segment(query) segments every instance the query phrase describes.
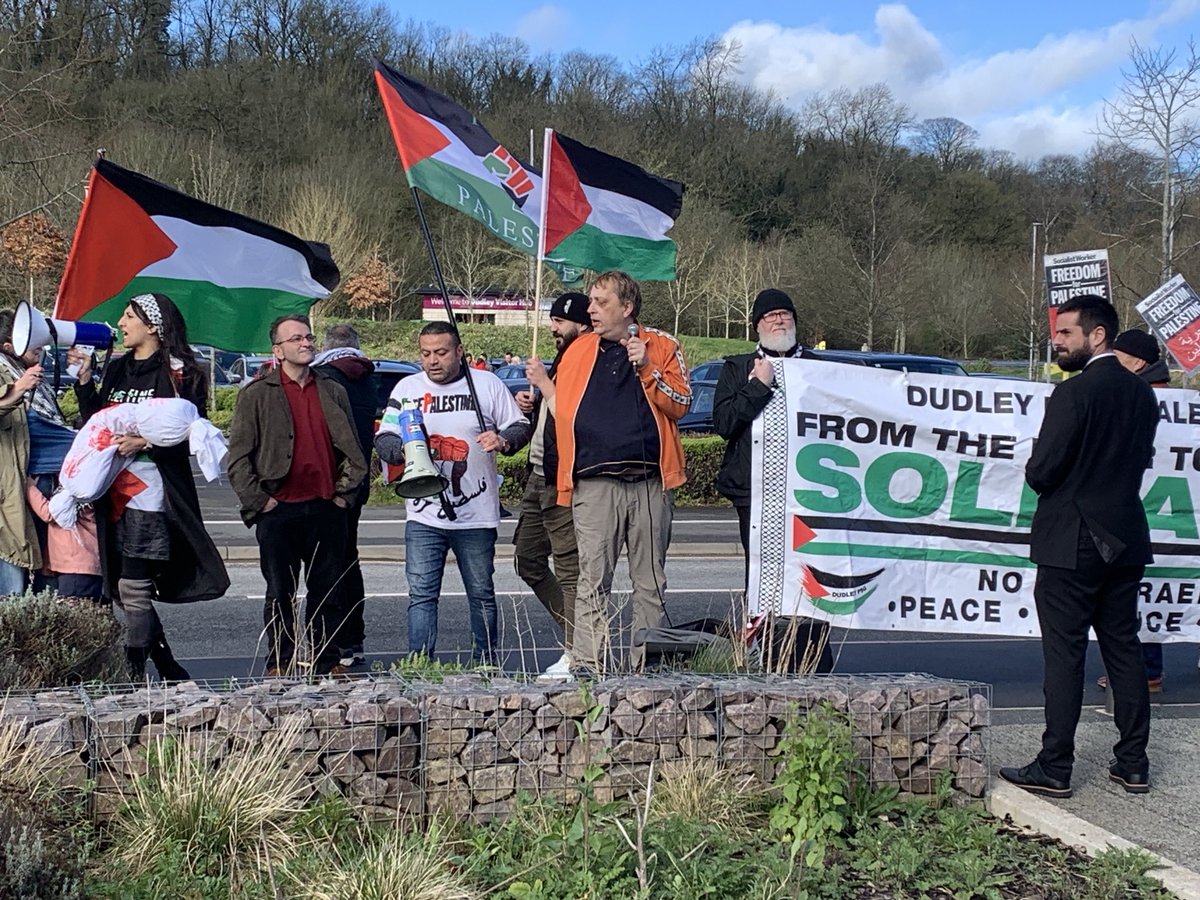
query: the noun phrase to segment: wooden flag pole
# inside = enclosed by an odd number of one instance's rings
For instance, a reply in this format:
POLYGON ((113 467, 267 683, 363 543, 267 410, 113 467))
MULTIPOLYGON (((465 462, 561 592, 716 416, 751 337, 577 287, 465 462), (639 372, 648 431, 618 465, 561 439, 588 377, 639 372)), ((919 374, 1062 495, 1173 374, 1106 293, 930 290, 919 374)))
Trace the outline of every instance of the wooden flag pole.
POLYGON ((545 128, 542 162, 542 198, 539 213, 539 230, 534 293, 534 322, 533 327, 531 357, 538 356, 538 341, 541 311, 543 264, 545 256, 547 212, 550 178, 550 148, 553 131, 545 128))

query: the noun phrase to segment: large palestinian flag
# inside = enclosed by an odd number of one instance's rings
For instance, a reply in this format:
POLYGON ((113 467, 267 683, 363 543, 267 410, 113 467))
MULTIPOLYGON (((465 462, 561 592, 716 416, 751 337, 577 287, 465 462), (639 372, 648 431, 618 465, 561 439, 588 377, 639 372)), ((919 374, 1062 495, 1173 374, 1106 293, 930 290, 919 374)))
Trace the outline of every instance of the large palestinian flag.
POLYGON ((617 267, 642 280, 673 280, 675 276, 676 244, 665 235, 681 212, 683 184, 656 176, 629 162, 584 145, 552 130, 547 136, 546 168, 545 253, 546 262, 584 267, 599 271, 617 267))
POLYGON ((96 161, 58 294, 54 316, 61 319, 103 321, 115 325, 131 297, 148 292, 160 292, 170 296, 184 315, 190 340, 240 352, 269 349, 268 326, 277 316, 308 312, 314 300, 325 297, 339 282, 340 275, 326 244, 304 241, 281 229, 195 199, 157 181, 104 160, 96 161))
POLYGON ((441 202, 479 220, 499 238, 531 256, 537 253, 537 227, 541 199, 540 176, 496 141, 471 113, 441 94, 375 60, 375 79, 408 183, 441 202))

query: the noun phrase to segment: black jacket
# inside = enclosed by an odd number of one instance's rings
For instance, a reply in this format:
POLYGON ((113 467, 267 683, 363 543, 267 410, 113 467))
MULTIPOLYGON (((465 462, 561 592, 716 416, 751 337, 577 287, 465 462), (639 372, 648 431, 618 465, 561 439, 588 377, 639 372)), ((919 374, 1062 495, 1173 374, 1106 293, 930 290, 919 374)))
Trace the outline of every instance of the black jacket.
MULTIPOLYGON (((378 406, 378 400, 375 381, 372 377, 375 368, 374 363, 364 357, 356 356, 342 356, 311 370, 319 377, 326 377, 340 384, 346 392, 352 414, 353 424, 369 471, 375 428, 375 417, 378 406)), ((370 477, 363 480, 356 505, 365 504, 369 495, 370 477)))
MULTIPOLYGON (((752 423, 770 401, 774 389, 749 376, 754 363, 761 353, 755 352, 727 357, 720 373, 714 396, 713 418, 715 431, 727 441, 721 465, 716 481, 716 489, 736 506, 750 505, 752 423)), ((804 348, 799 346, 785 356, 792 358, 805 358, 808 354, 804 348)))
POLYGON ((1105 561, 1117 565, 1141 565, 1152 561, 1149 531, 1139 489, 1153 454, 1153 444, 1158 421, 1158 405, 1152 388, 1143 380, 1124 369, 1114 356, 1094 360, 1078 375, 1058 385, 1048 400, 1038 439, 1026 468, 1026 481, 1040 497, 1031 530, 1031 561, 1043 565, 1072 569, 1076 567, 1078 542, 1083 528, 1088 529, 1105 561))
MULTIPOLYGON (((230 582, 219 552, 204 526, 189 456, 187 442, 171 447, 150 447, 146 453, 162 475, 170 548, 170 562, 155 579, 158 598, 161 602, 180 603, 219 598, 225 594, 230 582)), ((114 391, 119 395, 132 385, 152 389, 155 397, 177 396, 192 401, 202 415, 206 415, 206 385, 203 376, 197 372, 176 386, 164 364, 151 373, 152 363, 134 361, 129 353, 110 362, 98 392, 91 379, 75 388, 84 421, 108 405, 114 391)), ((110 516, 110 504, 106 495, 94 503, 105 593, 110 599, 118 596, 117 583, 121 575, 121 553, 116 538, 116 527, 110 516)))

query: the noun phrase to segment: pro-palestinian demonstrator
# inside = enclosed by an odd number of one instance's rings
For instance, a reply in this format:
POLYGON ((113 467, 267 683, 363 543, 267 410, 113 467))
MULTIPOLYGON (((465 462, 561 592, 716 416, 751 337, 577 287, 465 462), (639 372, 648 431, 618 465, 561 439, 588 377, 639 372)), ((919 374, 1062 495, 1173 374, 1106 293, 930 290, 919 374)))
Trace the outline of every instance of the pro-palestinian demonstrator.
POLYGON ((639 283, 625 272, 614 270, 599 275, 589 290, 589 313, 594 333, 579 336, 561 357, 556 385, 556 436, 559 455, 557 503, 572 507, 579 553, 572 673, 587 678, 622 666, 624 646, 630 647, 629 664, 639 669, 644 661, 644 632, 661 625, 665 615, 665 564, 673 516, 673 491, 686 482, 685 460, 676 422, 690 409, 691 393, 687 367, 679 342, 667 333, 640 325, 638 321, 642 301, 639 283), (609 599, 616 560, 626 550, 633 589, 632 635, 614 643, 609 599))
MULTIPOLYGON (((789 294, 771 287, 758 293, 752 308, 752 324, 760 340, 754 352, 726 357, 714 395, 713 414, 714 430, 727 441, 716 483, 717 490, 731 500, 738 516, 740 537, 745 559, 745 579, 749 583, 750 552, 749 546, 752 492, 751 480, 753 423, 770 401, 776 388, 771 359, 804 358, 807 352, 797 339, 797 323, 795 306, 789 294)), ((828 624, 801 618, 794 634, 788 639, 789 626, 778 626, 777 650, 787 658, 779 661, 784 669, 794 669, 809 656, 809 648, 819 647, 815 672, 826 673, 833 670, 833 657, 828 645, 828 624)))
MULTIPOLYGON (((173 657, 153 602, 182 603, 223 597, 230 584, 225 566, 203 523, 186 441, 171 447, 151 446, 144 437, 132 434, 118 436, 120 455, 135 458, 95 506, 101 564, 106 594, 123 609, 126 621, 126 653, 132 679, 144 678, 146 659, 151 659, 163 680, 186 680, 189 674, 173 657), (149 503, 146 498, 162 496, 161 506, 149 503), (146 488, 161 485, 161 493, 146 488)), ((132 297, 118 323, 126 352, 109 364, 98 391, 91 376, 92 356, 73 348, 68 353, 68 364, 80 366, 75 391, 84 421, 109 405, 177 397, 192 402, 201 416, 206 416, 207 378, 196 362, 187 337, 186 325, 175 303, 165 294, 152 293, 132 297)))
MULTIPOLYGON (((358 333, 350 324, 340 323, 327 328, 323 349, 314 359, 312 366, 314 373, 335 380, 346 392, 352 414, 355 429, 368 471, 370 467, 378 399, 374 377, 375 364, 362 352, 358 333)), ((364 620, 365 590, 358 550, 358 536, 360 516, 369 496, 370 478, 364 478, 358 494, 352 499, 346 511, 346 534, 341 581, 343 614, 333 641, 339 649, 341 665, 349 667, 364 664, 365 624, 364 620)))
POLYGON ((452 323, 435 321, 425 325, 418 336, 422 372, 400 380, 393 390, 374 444, 381 460, 393 466, 404 462, 404 444, 400 431, 400 411, 413 405, 420 410, 428 436, 432 460, 448 483, 443 496, 409 500, 406 505, 405 568, 409 588, 408 639, 410 653, 432 656, 436 651, 439 600, 448 552, 453 549, 467 595, 472 641, 472 660, 483 665, 498 663, 498 619, 493 578, 496 537, 500 520, 499 481, 494 453, 513 454, 528 442, 532 428, 501 379, 489 372, 467 371, 459 335, 452 323), (467 379, 471 377, 486 427, 481 431, 467 379))
POLYGON ((1118 314, 1109 302, 1093 294, 1071 298, 1058 309, 1053 344, 1061 370, 1081 373, 1057 385, 1047 403, 1039 435, 1026 469, 1026 481, 1039 496, 1031 530, 1031 560, 1038 565, 1034 594, 1041 632, 1044 661, 1045 730, 1039 755, 1025 767, 999 769, 1002 778, 1026 790, 1055 798, 1070 798, 1076 729, 1081 712, 1089 628, 1095 632, 1114 698, 1114 720, 1120 734, 1108 778, 1133 794, 1149 791, 1148 745, 1150 720, 1148 687, 1138 634, 1138 590, 1146 565, 1153 560, 1146 512, 1140 497, 1141 482, 1153 456, 1159 409, 1152 387, 1122 366, 1111 347, 1118 330, 1118 314))
POLYGON ((306 622, 314 673, 321 676, 345 674, 335 636, 343 620, 342 587, 346 564, 345 551, 347 510, 358 498, 367 470, 346 392, 338 383, 311 371, 315 350, 308 317, 290 314, 273 321, 269 332, 275 364, 264 376, 240 391, 231 424, 228 469, 231 484, 240 501, 242 519, 255 530, 266 589, 263 620, 269 643, 266 674, 270 676, 293 674, 302 661, 297 657, 296 600, 303 565, 307 589, 306 622))
POLYGON ((558 458, 555 430, 556 380, 562 355, 576 338, 591 331, 591 320, 587 312, 589 298, 580 292, 567 292, 555 299, 550 311, 550 326, 558 353, 548 373, 537 356, 530 359, 526 371, 532 388, 537 390, 536 399, 532 390, 518 393, 515 398, 522 410, 531 414, 534 428, 528 454, 529 470, 518 523, 514 536, 516 570, 563 631, 563 654, 542 673, 545 678, 566 678, 570 675, 575 613, 575 601, 579 571, 578 550, 571 508, 557 504, 558 458), (553 558, 553 571, 548 562, 553 558))

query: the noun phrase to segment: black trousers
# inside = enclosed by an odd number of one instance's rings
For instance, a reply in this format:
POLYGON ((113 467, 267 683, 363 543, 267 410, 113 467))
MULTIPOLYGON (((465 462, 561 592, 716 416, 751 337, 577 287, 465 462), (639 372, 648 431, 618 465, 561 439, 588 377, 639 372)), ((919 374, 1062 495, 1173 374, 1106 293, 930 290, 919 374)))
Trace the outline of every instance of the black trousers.
POLYGON ((1140 772, 1148 770, 1146 750, 1149 736, 1150 710, 1145 667, 1138 638, 1137 591, 1145 566, 1114 566, 1104 562, 1086 528, 1081 526, 1076 569, 1038 566, 1034 595, 1042 634, 1044 665, 1045 731, 1038 759, 1047 775, 1069 782, 1074 760, 1074 736, 1081 712, 1084 684, 1084 668, 1089 626, 1095 630, 1113 698, 1115 722, 1121 737, 1112 750, 1123 771, 1140 772))
MULTIPOLYGON (((829 624, 823 621, 801 618, 797 629, 786 623, 776 623, 770 639, 773 643, 773 659, 778 659, 781 652, 789 653, 793 662, 786 667, 787 671, 798 671, 800 662, 807 653, 807 648, 820 642, 822 648, 815 671, 819 674, 831 673, 835 665, 828 638, 829 624)), ((739 521, 739 536, 743 548, 745 564, 744 584, 748 590, 750 563, 749 552, 750 522, 750 505, 734 505, 739 521)))
POLYGON ((346 536, 342 567, 342 616, 333 639, 335 646, 342 650, 359 650, 363 647, 365 638, 364 608, 365 602, 365 589, 358 552, 358 532, 362 506, 354 505, 345 510, 346 536))
POLYGON ((286 671, 291 666, 296 650, 296 595, 303 565, 307 590, 306 623, 313 652, 315 670, 325 672, 338 661, 339 649, 333 641, 343 617, 342 584, 346 535, 346 511, 329 500, 312 500, 298 503, 280 503, 269 512, 260 515, 256 524, 256 536, 260 550, 260 565, 266 584, 264 619, 268 641, 268 663, 286 671))

